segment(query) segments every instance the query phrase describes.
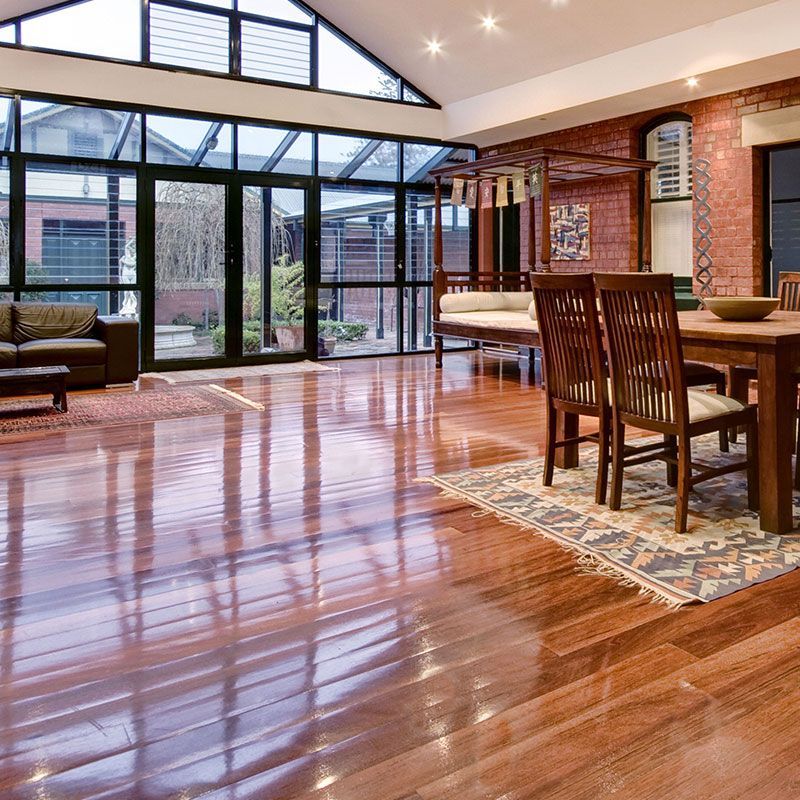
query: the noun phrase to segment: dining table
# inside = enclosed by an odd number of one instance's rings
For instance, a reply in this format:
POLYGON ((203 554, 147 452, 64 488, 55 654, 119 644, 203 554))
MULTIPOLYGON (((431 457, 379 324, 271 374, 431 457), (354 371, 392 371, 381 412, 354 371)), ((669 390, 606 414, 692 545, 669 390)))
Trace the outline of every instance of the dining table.
POLYGON ((761 530, 783 535, 794 529, 792 453, 795 437, 794 432, 798 405, 796 372, 800 367, 800 312, 775 311, 762 321, 724 321, 706 310, 678 312, 683 353, 686 359, 712 364, 753 367, 757 370, 758 400, 760 517, 761 530))
MULTIPOLYGON (((794 434, 798 404, 796 372, 800 369, 800 312, 775 311, 762 321, 724 321, 706 310, 678 312, 683 354, 686 359, 715 365, 748 366, 757 369, 758 393, 760 528, 768 533, 784 534, 794 530, 792 453, 795 438, 794 434)), ((576 437, 578 433, 578 416, 559 414, 557 436, 563 440, 576 437)), ((575 467, 578 463, 578 446, 571 445, 560 449, 556 457, 556 465, 563 468, 575 467)))

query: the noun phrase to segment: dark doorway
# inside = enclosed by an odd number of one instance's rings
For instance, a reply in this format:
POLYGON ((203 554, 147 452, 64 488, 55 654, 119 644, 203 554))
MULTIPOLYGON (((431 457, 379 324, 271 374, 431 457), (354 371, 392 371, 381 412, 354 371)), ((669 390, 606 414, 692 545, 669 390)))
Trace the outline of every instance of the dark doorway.
POLYGON ((768 216, 769 220, 767 257, 768 273, 765 279, 766 287, 773 295, 777 293, 778 276, 780 272, 800 272, 800 144, 772 151, 769 156, 770 192, 768 198, 768 216))

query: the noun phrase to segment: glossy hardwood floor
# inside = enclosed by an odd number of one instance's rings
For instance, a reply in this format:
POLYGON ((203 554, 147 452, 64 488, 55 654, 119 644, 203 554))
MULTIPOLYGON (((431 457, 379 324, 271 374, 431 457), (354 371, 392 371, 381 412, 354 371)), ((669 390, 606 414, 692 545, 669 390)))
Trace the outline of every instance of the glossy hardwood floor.
POLYGON ((507 800, 538 799, 781 800, 800 797, 800 571, 705 606, 668 611, 605 578, 576 575, 572 558, 550 542, 491 520, 413 480, 429 473, 519 459, 542 451, 542 395, 512 363, 451 354, 438 374, 431 356, 341 363, 341 373, 227 382, 228 387, 265 404, 269 411, 77 431, 0 443, 0 543, 0 798, 259 800, 507 800))

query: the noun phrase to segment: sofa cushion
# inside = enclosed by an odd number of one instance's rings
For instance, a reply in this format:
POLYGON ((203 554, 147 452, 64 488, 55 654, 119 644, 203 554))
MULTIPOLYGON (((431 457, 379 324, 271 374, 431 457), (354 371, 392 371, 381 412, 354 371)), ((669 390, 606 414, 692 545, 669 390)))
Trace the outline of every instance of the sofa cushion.
POLYGON ((13 341, 18 344, 43 339, 76 339, 90 336, 97 317, 97 306, 85 304, 64 304, 14 303, 13 308, 13 341))
POLYGON ((67 338, 55 338, 26 342, 19 345, 17 349, 17 356, 18 366, 23 367, 64 365, 68 367, 104 365, 106 358, 106 344, 96 339, 67 338))
POLYGON ((504 292, 498 291, 492 292, 466 291, 464 292, 445 294, 440 299, 440 311, 446 313, 456 313, 486 311, 527 311, 533 299, 531 292, 504 292))
POLYGON ((13 343, 0 341, 0 369, 9 369, 17 367, 17 348, 13 343))
POLYGON ((440 321, 464 325, 495 329, 538 331, 538 324, 524 311, 516 311, 501 310, 497 311, 481 311, 461 313, 444 313, 440 315, 440 321))
POLYGON ((0 342, 11 342, 13 337, 13 328, 12 305, 9 303, 0 304, 0 342))

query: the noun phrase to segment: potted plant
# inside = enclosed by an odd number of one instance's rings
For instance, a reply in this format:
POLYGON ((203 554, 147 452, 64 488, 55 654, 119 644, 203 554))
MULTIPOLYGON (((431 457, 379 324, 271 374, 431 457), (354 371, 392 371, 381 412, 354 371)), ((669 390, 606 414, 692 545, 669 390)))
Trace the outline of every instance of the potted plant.
POLYGON ((272 308, 276 339, 280 350, 287 353, 305 350, 305 269, 302 261, 291 261, 288 255, 282 255, 272 267, 272 308))

